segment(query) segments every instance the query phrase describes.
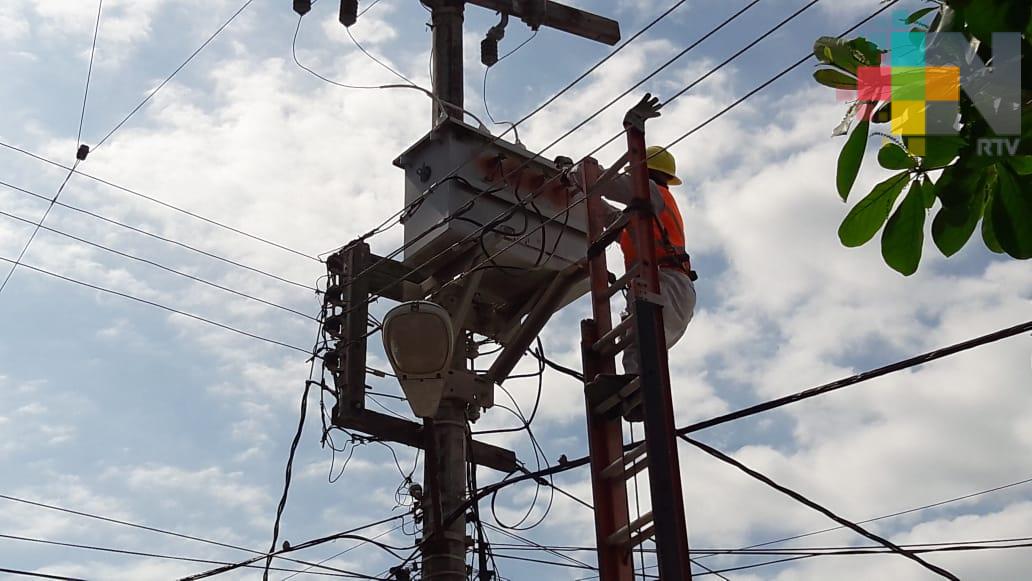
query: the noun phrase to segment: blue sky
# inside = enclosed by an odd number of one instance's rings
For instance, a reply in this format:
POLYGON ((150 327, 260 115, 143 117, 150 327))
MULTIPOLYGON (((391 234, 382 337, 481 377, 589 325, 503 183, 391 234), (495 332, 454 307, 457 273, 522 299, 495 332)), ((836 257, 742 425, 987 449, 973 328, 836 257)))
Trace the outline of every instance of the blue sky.
MULTIPOLYGON (((696 320, 670 355, 679 425, 1031 319, 1032 275, 1029 265, 997 258, 975 244, 946 261, 928 241, 920 272, 904 279, 882 263, 876 244, 854 250, 840 247, 835 232, 846 211, 833 188, 839 140, 829 137, 846 106, 810 80, 808 64, 673 149, 686 184, 677 189, 695 265, 701 275, 696 320)), ((308 365, 300 353, 20 268, 0 298, 0 493, 262 550, 267 546, 308 365)), ((288 3, 256 0, 203 52, 79 168, 85 172, 312 255, 333 248, 370 229, 402 204, 402 173, 390 161, 428 130, 430 101, 415 91, 348 90, 326 84, 297 68, 289 55, 297 20, 288 3)), ((1029 337, 1018 337, 816 400, 701 433, 699 437, 849 517, 862 520, 1032 477, 1032 411, 1029 337)), ((68 165, 72 160, 96 8, 93 2, 9 0, 0 6, 1 140, 68 165)), ((82 140, 94 145, 240 6, 242 0, 105 1, 82 140)), ((308 348, 316 332, 312 321, 42 231, 26 255, 25 263, 170 306, 290 344, 308 348)), ((396 514, 395 491, 403 477, 387 447, 359 446, 340 480, 329 484, 330 451, 319 446, 318 401, 312 397, 281 537, 295 543, 396 514)), ((832 526, 822 518, 685 446, 681 458, 690 535, 694 547, 737 547, 832 526)), ((877 8, 877 1, 825 0, 669 107, 648 129, 651 142, 665 144, 808 52, 816 36, 837 34, 877 8)), ((692 0, 520 129, 529 148, 541 148, 746 3, 692 0)), ((79 175, 72 177, 59 200, 306 285, 324 273, 317 262, 265 245, 79 175)), ((312 292, 130 232, 59 206, 46 225, 315 316, 319 303, 312 292)), ((545 29, 490 74, 489 98, 496 119, 520 118, 612 49, 545 29)), ((945 542, 1027 536, 1032 512, 1032 486, 1017 487, 870 525, 897 542, 945 542)), ((0 533, 218 560, 245 559, 245 553, 0 500, 0 533)), ((166 579, 202 570, 204 565, 100 553, 0 539, 0 566, 94 579, 166 579)), ((428 85, 428 16, 414 1, 382 0, 353 27, 356 38, 419 84, 428 85)), ((304 19, 297 47, 301 61, 328 77, 359 85, 394 82, 391 75, 357 51, 336 20, 336 2, 321 0, 304 19)), ((661 96, 673 93, 805 3, 766 0, 643 87, 661 96)), ((728 575, 735 580, 929 579, 928 572, 899 557, 867 556, 808 560, 728 575)), ((585 453, 581 388, 549 370, 535 432, 551 460, 585 453)), ((544 544, 591 545, 591 512, 558 495, 543 526, 522 534, 544 544)), ((964 578, 1013 579, 1024 576, 1027 551, 930 556, 964 578)), ((4 148, 0 153, 0 180, 51 197, 65 172, 4 148)), ((472 6, 466 17, 466 108, 483 116, 478 42, 497 17, 472 6)), ((613 134, 641 89, 548 152, 578 158, 613 134)), ((578 368, 577 323, 588 311, 582 300, 559 313, 542 336, 551 357, 578 368)), ((591 10, 619 19, 626 38, 671 4, 659 0, 592 2, 591 10)), ((382 551, 363 546, 332 561, 333 565, 377 576, 397 561, 382 551)), ((509 579, 574 579, 591 573, 498 559, 500 574, 509 579)), ((36 221, 47 203, 0 187, 0 210, 36 221)), ((32 227, 5 217, 0 230, 0 256, 16 256, 32 227)), ((535 492, 526 486, 498 497, 499 517, 511 522, 535 492)), ((586 471, 573 471, 556 481, 584 499, 591 498, 586 471)), ((841 531, 796 541, 799 546, 862 543, 841 531)), ((398 227, 372 239, 374 251, 386 254, 402 241, 398 227)), ((298 558, 322 560, 351 546, 344 541, 302 552, 298 558)), ((537 384, 527 379, 510 386, 524 408, 532 403, 537 384)), ((531 459, 525 435, 494 436, 494 440, 531 459)), ((413 542, 392 524, 371 530, 397 546, 413 542)), ((530 33, 514 19, 500 50, 507 51, 530 33)), ((867 164, 856 192, 884 179, 883 170, 867 164)), ((488 412, 477 427, 512 426, 503 410, 488 412)), ((872 39, 892 29, 888 14, 863 29, 872 39)), ((416 456, 398 445, 398 463, 408 473, 416 456)), ((726 568, 750 562, 722 556, 708 562, 726 568)), ((597 155, 603 164, 620 154, 611 146, 597 155)), ((398 386, 375 379, 377 389, 397 394, 398 386)), ((374 340, 374 363, 386 366, 374 340)), ((253 571, 224 577, 253 580, 253 571)), ((484 470, 481 485, 499 476, 484 470)))

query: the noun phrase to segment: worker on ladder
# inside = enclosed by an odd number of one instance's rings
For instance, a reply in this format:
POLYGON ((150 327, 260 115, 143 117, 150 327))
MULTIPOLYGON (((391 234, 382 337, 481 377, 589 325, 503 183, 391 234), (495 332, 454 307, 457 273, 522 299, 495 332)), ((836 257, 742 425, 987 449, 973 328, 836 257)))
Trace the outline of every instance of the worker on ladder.
MULTIPOLYGON (((655 262, 659 266, 660 298, 667 348, 672 347, 682 336, 693 317, 696 300, 694 281, 697 277, 690 264, 690 259, 685 249, 685 235, 683 219, 670 187, 683 184, 677 176, 676 161, 670 152, 660 146, 648 146, 645 151, 654 220, 653 231, 656 251, 655 262)), ((597 185, 603 198, 622 204, 626 207, 622 210, 607 203, 609 222, 614 223, 631 208, 633 194, 630 174, 622 173, 610 181, 597 185)), ((625 375, 612 378, 599 378, 604 382, 622 384, 639 374, 639 352, 636 341, 627 336, 627 343, 622 356, 625 375)), ((659 116, 658 99, 647 95, 644 99, 628 112, 623 123, 643 129, 647 119, 659 116)), ((619 242, 627 272, 636 266, 638 258, 631 225, 627 225, 620 234, 619 242)), ((632 413, 628 420, 640 420, 640 408, 632 413)), ((628 316, 632 308, 629 304, 623 316, 628 316)))

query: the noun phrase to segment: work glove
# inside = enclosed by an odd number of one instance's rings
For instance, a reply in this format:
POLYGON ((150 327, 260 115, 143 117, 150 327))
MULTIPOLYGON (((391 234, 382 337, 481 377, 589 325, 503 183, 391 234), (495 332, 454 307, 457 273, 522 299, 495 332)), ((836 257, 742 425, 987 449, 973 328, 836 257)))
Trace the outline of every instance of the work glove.
POLYGON ((623 123, 625 128, 629 127, 633 127, 639 131, 644 132, 645 123, 648 119, 660 117, 660 106, 658 97, 653 97, 650 93, 646 93, 642 100, 629 110, 625 116, 623 123))

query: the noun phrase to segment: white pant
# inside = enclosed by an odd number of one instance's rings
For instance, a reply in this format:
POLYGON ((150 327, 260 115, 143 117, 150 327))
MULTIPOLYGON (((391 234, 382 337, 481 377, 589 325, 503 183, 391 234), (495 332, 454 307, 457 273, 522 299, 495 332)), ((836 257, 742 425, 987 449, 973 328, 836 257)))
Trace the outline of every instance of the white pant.
MULTIPOLYGON (((666 341, 668 349, 674 346, 684 333, 693 316, 696 303, 696 291, 693 283, 687 274, 679 270, 662 268, 659 271, 662 311, 662 315, 666 341)), ((636 375, 639 371, 638 353, 639 351, 637 341, 631 341, 623 352, 623 361, 624 373, 636 375)), ((628 312, 632 311, 632 307, 629 303, 627 307, 628 312)))

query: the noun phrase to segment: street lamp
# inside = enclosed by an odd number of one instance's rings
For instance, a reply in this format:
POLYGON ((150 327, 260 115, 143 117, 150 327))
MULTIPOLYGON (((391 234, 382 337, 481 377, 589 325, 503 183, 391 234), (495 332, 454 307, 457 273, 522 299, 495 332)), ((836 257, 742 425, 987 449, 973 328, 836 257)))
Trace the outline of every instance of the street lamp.
POLYGON ((426 301, 411 301, 402 304, 388 312, 383 321, 383 341, 387 357, 399 380, 403 391, 414 414, 419 417, 433 417, 436 413, 444 392, 446 376, 450 367, 455 339, 451 319, 447 311, 439 305, 426 301))

